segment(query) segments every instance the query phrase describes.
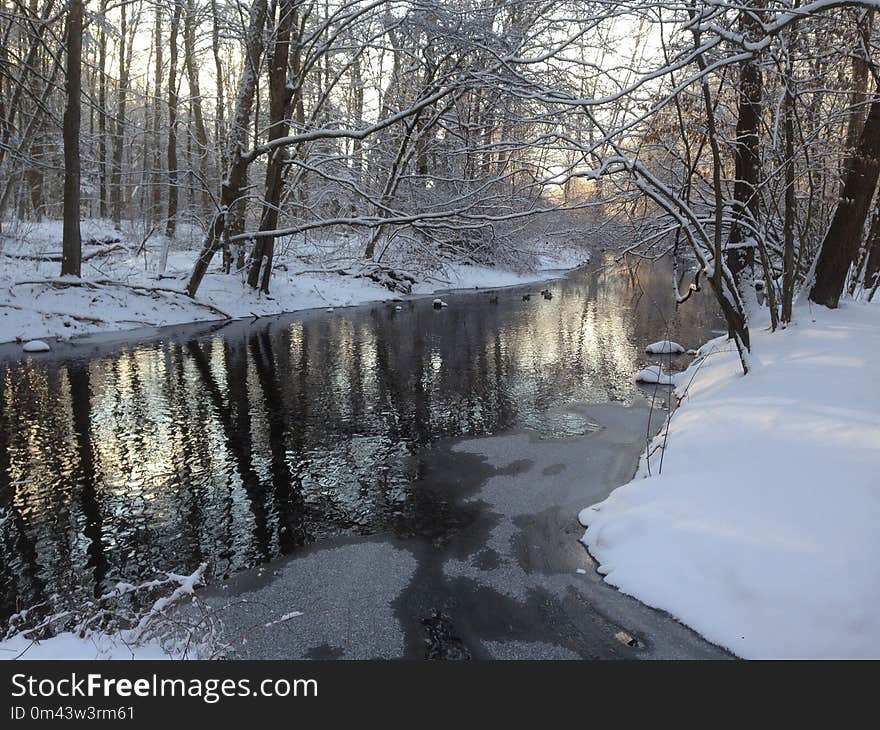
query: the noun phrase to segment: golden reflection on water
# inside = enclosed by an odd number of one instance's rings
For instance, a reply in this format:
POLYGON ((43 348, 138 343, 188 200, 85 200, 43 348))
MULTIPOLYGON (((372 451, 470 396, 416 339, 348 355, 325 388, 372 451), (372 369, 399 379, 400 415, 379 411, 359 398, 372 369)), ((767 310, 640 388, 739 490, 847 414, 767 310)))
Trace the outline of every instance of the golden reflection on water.
POLYGON ((441 532, 450 509, 443 496, 418 490, 423 448, 438 439, 527 427, 570 436, 593 428, 565 409, 575 402, 633 401, 642 397, 633 380, 647 342, 668 337, 696 347, 718 321, 706 303, 695 302, 678 312, 667 331, 671 291, 668 274, 645 271, 635 281, 620 270, 553 283, 554 297, 523 302, 519 291, 502 291, 500 304, 490 304, 486 294, 449 295, 450 307, 436 313, 427 301, 358 309, 261 322, 202 339, 173 338, 165 342, 125 347, 88 361, 25 360, 0 366, 0 504, 8 515, 0 530, 0 614, 39 602, 57 592, 70 599, 100 594, 117 580, 151 576, 158 570, 190 570, 203 559, 219 574, 262 561, 329 534, 393 531, 401 535, 441 532))

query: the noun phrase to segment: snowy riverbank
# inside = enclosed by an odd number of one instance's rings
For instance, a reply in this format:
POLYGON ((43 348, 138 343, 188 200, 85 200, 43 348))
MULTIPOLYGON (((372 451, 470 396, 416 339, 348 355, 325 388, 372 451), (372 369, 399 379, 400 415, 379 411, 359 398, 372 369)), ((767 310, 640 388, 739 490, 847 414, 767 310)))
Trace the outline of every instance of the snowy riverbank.
POLYGON ((583 539, 608 583, 652 606, 667 611, 709 639, 743 657, 880 657, 880 575, 875 564, 880 551, 880 400, 876 369, 880 348, 880 306, 849 304, 834 312, 821 307, 801 308, 792 327, 774 334, 753 328, 753 372, 743 378, 736 354, 722 337, 675 382, 684 401, 671 420, 661 475, 658 451, 651 459, 651 477, 642 474, 598 504, 581 511, 580 519, 588 528, 583 539))
MULTIPOLYGON (((261 295, 243 284, 239 278, 219 272, 219 255, 193 301, 183 291, 196 254, 198 232, 183 232, 188 239, 165 248, 166 239, 152 235, 143 249, 134 231, 118 231, 109 221, 83 221, 83 279, 60 279, 60 223, 35 224, 4 239, 0 272, 0 343, 41 339, 68 338, 79 335, 220 319, 271 315, 320 307, 344 307, 402 296, 369 279, 333 273, 340 269, 355 270, 360 264, 356 256, 360 244, 335 241, 332 246, 309 245, 306 256, 297 257, 280 250, 269 296, 261 295), (163 257, 167 259, 161 277, 156 275, 163 257)), ((562 249, 528 255, 531 265, 518 271, 505 268, 449 263, 418 276, 412 292, 416 296, 449 289, 504 287, 548 280, 583 263, 586 253, 562 249)))

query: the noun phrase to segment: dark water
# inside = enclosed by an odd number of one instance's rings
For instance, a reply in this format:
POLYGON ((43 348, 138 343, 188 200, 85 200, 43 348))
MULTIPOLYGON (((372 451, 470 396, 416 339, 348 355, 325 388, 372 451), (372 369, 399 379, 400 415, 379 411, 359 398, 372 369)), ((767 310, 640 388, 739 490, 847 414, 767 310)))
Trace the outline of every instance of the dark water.
POLYGON ((594 425, 564 408, 573 402, 629 402, 644 397, 633 381, 645 343, 666 337, 697 347, 720 325, 708 300, 693 300, 673 317, 669 273, 642 269, 636 277, 625 271, 580 272, 550 285, 554 299, 545 302, 534 285, 530 302, 521 300, 524 290, 501 290, 498 304, 485 293, 449 293, 447 310, 433 311, 430 299, 379 305, 230 324, 212 333, 190 329, 147 342, 81 347, 0 364, 0 547, 0 617, 53 596, 59 604, 100 594, 118 581, 152 577, 160 570, 191 571, 203 560, 217 576, 271 559, 328 535, 388 532, 403 536, 441 533, 455 517, 439 493, 418 488, 427 465, 419 456, 433 441, 527 427, 553 437, 587 433, 594 425))

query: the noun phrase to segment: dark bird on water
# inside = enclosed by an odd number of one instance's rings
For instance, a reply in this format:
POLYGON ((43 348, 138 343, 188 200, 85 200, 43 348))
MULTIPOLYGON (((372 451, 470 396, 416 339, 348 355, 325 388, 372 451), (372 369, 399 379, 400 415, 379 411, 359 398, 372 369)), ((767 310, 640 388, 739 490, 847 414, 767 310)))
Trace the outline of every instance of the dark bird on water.
POLYGON ((541 293, 545 300, 551 300, 553 295, 552 296, 552 292, 548 289, 544 289, 541 293))
POLYGON ((529 294, 524 294, 522 297, 522 301, 529 301, 531 297, 531 295, 529 294))

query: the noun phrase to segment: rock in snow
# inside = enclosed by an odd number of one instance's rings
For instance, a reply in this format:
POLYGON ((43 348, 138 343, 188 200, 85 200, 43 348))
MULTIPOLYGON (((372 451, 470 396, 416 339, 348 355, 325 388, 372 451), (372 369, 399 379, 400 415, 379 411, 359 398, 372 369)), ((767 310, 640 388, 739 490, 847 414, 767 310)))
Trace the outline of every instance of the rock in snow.
POLYGON ((22 348, 24 352, 35 353, 51 351, 51 348, 49 344, 41 340, 32 340, 25 343, 22 348))
POLYGON ((686 349, 681 344, 667 340, 663 340, 646 345, 645 352, 649 354, 680 354, 686 352, 686 349))
POLYGON ((666 373, 657 365, 651 365, 640 371, 636 376, 636 381, 639 382, 651 384, 670 385, 674 384, 674 375, 666 373))

